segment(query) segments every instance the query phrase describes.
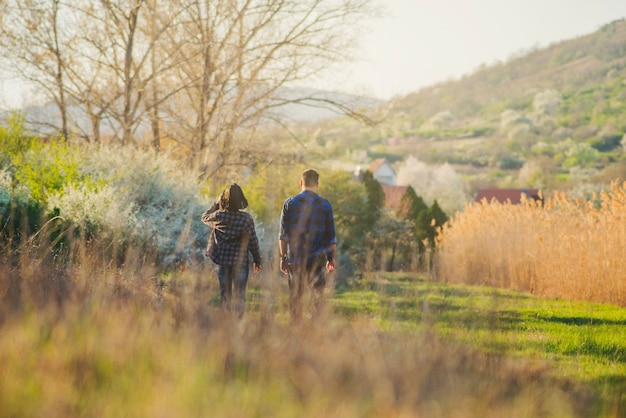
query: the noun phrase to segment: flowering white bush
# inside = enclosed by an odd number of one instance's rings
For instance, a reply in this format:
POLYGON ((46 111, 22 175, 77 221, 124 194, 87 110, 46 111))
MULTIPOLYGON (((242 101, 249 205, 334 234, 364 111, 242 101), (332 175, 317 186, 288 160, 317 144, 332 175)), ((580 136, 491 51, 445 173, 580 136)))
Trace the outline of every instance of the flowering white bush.
POLYGON ((205 209, 200 200, 201 187, 196 177, 167 157, 153 152, 127 147, 122 148, 101 146, 88 149, 80 168, 81 173, 95 185, 66 186, 61 192, 49 197, 49 208, 59 208, 61 216, 80 224, 87 222, 92 226, 108 230, 125 230, 129 234, 156 247, 157 255, 164 264, 193 264, 202 258, 207 239, 207 228, 201 221, 201 215, 205 209))
POLYGON ((456 119, 455 115, 448 111, 444 111, 436 114, 426 121, 420 128, 421 131, 424 131, 440 129, 447 127, 456 119))
POLYGON ((434 166, 428 165, 418 160, 414 156, 409 156, 399 167, 397 173, 397 185, 411 185, 415 192, 424 199, 426 203, 430 205, 436 200, 443 211, 450 214, 463 208, 467 200, 465 189, 465 185, 461 176, 447 163, 442 165, 434 166))
POLYGON ((48 206, 49 210, 58 209, 62 217, 81 225, 89 225, 98 229, 102 228, 110 230, 132 230, 137 222, 134 216, 134 205, 123 205, 118 198, 114 188, 107 185, 91 189, 84 184, 78 185, 68 185, 61 191, 48 196, 48 206))
POLYGON ((511 109, 507 109, 501 113, 501 127, 505 130, 517 125, 526 125, 532 128, 533 124, 533 120, 528 117, 523 115, 517 111, 511 109))
POLYGON ((0 169, 0 206, 7 207, 14 203, 23 203, 28 202, 30 198, 30 194, 28 189, 22 185, 16 184, 9 169, 0 169))
POLYGON ((560 93, 554 90, 545 90, 537 93, 534 98, 533 105, 536 112, 542 114, 553 115, 558 112, 562 103, 562 98, 560 93))

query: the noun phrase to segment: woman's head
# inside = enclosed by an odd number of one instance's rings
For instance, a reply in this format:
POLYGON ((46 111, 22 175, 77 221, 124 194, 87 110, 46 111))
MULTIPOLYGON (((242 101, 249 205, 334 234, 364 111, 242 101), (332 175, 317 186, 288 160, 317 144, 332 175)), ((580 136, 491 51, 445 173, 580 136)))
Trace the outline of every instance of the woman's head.
POLYGON ((240 186, 235 183, 227 187, 224 191, 220 197, 219 202, 219 206, 221 210, 236 211, 241 209, 245 209, 248 205, 247 201, 240 186))

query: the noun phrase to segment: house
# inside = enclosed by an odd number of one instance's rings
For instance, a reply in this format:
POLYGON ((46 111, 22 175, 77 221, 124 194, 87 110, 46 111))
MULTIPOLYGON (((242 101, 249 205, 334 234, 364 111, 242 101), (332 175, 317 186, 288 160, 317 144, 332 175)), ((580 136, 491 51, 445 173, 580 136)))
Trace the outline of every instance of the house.
POLYGON ((489 188, 479 189, 474 202, 482 202, 484 199, 487 203, 491 203, 494 200, 501 203, 520 204, 523 195, 528 199, 540 200, 540 193, 539 189, 531 189, 513 188, 509 189, 489 188))
POLYGON ((396 174, 391 165, 387 162, 385 158, 380 158, 373 161, 370 165, 368 169, 373 175, 373 176, 379 183, 384 184, 391 185, 395 185, 396 181, 396 174))
POLYGON ((385 195, 384 206, 385 207, 393 209, 397 214, 401 207, 401 200, 408 188, 408 186, 397 186, 386 184, 381 184, 382 189, 385 195))
MULTIPOLYGON (((384 194, 384 207, 391 208, 397 212, 401 206, 401 200, 403 196, 408 188, 408 186, 398 186, 381 181, 381 179, 395 183, 395 171, 388 165, 384 159, 380 159, 373 162, 368 168, 372 173, 374 177, 379 183, 384 194), (379 176, 378 179, 372 169, 377 170, 379 176)), ((362 182, 364 170, 359 165, 351 174, 353 181, 362 182)))

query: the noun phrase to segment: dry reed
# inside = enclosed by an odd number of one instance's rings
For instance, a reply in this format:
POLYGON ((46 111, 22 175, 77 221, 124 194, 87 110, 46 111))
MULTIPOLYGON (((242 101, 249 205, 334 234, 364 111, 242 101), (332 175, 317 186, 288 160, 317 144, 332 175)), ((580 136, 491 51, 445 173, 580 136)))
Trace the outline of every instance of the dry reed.
POLYGON ((483 202, 468 204, 463 212, 459 212, 439 236, 437 255, 437 277, 444 282, 486 285, 525 291, 541 296, 608 303, 626 307, 626 184, 613 183, 610 190, 589 201, 571 198, 563 193, 557 193, 543 202, 524 201, 519 205, 483 202))

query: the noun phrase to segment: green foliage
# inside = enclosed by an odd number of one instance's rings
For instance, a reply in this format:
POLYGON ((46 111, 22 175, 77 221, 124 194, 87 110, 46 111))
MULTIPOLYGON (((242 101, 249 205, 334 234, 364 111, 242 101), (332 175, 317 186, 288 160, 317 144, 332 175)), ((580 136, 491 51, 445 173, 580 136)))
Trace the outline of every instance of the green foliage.
MULTIPOLYGON (((282 204, 287 197, 299 193, 299 180, 302 172, 306 167, 300 163, 293 165, 271 165, 264 169, 245 179, 241 185, 249 204, 249 210, 256 215, 257 218, 267 226, 273 223, 277 224, 282 208, 282 204)), ((320 183, 324 184, 327 180, 321 174, 320 183)))
POLYGON ((381 185, 373 176, 373 174, 367 169, 363 174, 362 181, 367 194, 367 212, 370 218, 365 221, 372 225, 375 223, 380 216, 380 212, 384 205, 385 195, 381 185))
POLYGON ((382 211, 381 215, 376 222, 367 233, 364 244, 370 258, 366 261, 366 269, 370 271, 394 271, 399 267, 404 270, 409 269, 413 262, 412 257, 418 253, 415 251, 415 244, 413 226, 411 222, 397 216, 393 211, 387 209, 382 211))
POLYGON ((389 163, 393 163, 402 160, 404 156, 402 155, 398 155, 397 153, 382 145, 379 145, 372 147, 368 153, 369 157, 374 160, 377 159, 382 158, 386 159, 389 163))
POLYGON ((39 203, 35 201, 21 198, 18 194, 14 194, 5 185, 0 185, 0 223, 1 227, 0 232, 0 242, 12 242, 15 246, 19 244, 36 232, 42 226, 42 209, 39 203))
POLYGON ((372 215, 368 212, 368 197, 367 192, 363 183, 353 180, 350 174, 345 171, 336 171, 320 172, 320 181, 319 194, 323 196, 330 201, 333 207, 338 243, 339 248, 344 251, 350 251, 360 246, 367 230, 373 226, 369 223, 372 215))
POLYGON ((2 172, 2 181, 0 185, 0 215, 5 239, 31 235, 40 230, 46 219, 58 217, 54 222, 48 224, 47 234, 57 243, 62 244, 64 240, 63 234, 78 234, 85 239, 99 238, 101 242, 110 242, 105 248, 123 253, 126 246, 131 244, 148 252, 155 253, 158 262, 166 265, 181 262, 191 263, 202 259, 208 231, 200 219, 204 207, 199 203, 200 186, 173 161, 163 156, 130 148, 114 149, 99 147, 76 146, 54 138, 44 142, 24 134, 22 118, 14 117, 9 128, 0 130, 0 155, 8 165, 2 172))
POLYGON ((594 138, 589 141, 590 146, 600 152, 606 153, 612 151, 621 146, 621 141, 624 134, 616 134, 603 136, 599 138, 594 138))
POLYGON ((29 190, 33 199, 40 202, 46 202, 48 195, 58 192, 67 186, 87 182, 87 178, 80 173, 79 165, 83 158, 82 152, 79 148, 70 146, 64 141, 52 138, 49 143, 36 148, 32 148, 27 152, 17 156, 13 159, 15 180, 21 185, 29 190))
POLYGON ((518 157, 511 155, 505 154, 507 155, 502 155, 499 159, 498 163, 498 167, 503 170, 512 170, 521 168, 524 164, 524 160, 518 157))
POLYGON ((459 139, 457 138, 466 139, 475 138, 485 136, 491 136, 496 130, 496 128, 492 126, 482 126, 480 127, 467 127, 451 129, 437 129, 421 131, 419 134, 421 138, 430 139, 442 140, 449 139, 459 139))
POLYGON ((599 152, 588 144, 584 143, 578 143, 580 144, 575 144, 564 153, 566 158, 563 163, 563 167, 568 168, 576 167, 587 168, 592 166, 599 160, 599 152))
POLYGON ((31 149, 41 144, 40 140, 31 135, 27 134, 24 127, 24 115, 18 112, 11 115, 7 121, 7 126, 0 126, 0 168, 9 167, 15 158, 24 154, 31 149))
POLYGON ((401 198, 401 207, 399 211, 400 216, 415 223, 415 221, 420 213, 428 208, 427 204, 425 202, 421 196, 417 195, 415 191, 412 186, 408 186, 404 194, 401 198))
POLYGON ((26 154, 41 148, 40 142, 34 137, 25 133, 23 113, 14 113, 7 121, 8 126, 4 127, 0 126, 0 230, 2 242, 11 242, 15 245, 29 237, 39 229, 42 223, 42 213, 41 202, 35 198, 27 184, 21 184, 13 178, 21 175, 20 167, 15 165, 26 154))
POLYGON ((426 240, 431 248, 434 248, 435 242, 435 238, 437 235, 437 231, 444 226, 444 224, 448 221, 448 217, 445 213, 439 206, 436 199, 431 206, 426 210, 421 211, 418 216, 416 222, 416 227, 418 240, 422 241, 426 240))

